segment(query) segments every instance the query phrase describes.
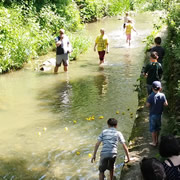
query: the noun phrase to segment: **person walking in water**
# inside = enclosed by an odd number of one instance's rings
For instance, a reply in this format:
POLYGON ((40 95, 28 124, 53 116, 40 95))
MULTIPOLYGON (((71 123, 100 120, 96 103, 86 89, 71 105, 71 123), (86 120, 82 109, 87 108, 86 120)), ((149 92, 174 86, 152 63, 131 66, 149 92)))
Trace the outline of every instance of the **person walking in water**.
POLYGON ((126 32, 126 43, 129 43, 129 47, 131 44, 131 30, 134 30, 137 34, 137 32, 133 26, 132 24, 132 20, 130 19, 128 19, 128 21, 126 25, 125 24, 126 32))
POLYGON ((116 119, 112 118, 110 118, 107 122, 107 124, 109 128, 102 131, 103 132, 99 135, 98 140, 95 146, 93 156, 91 160, 92 164, 94 162, 96 158, 96 153, 102 141, 103 145, 103 146, 101 151, 99 167, 99 180, 104 180, 104 172, 108 169, 110 172, 110 180, 113 180, 114 169, 114 165, 116 158, 117 154, 117 150, 118 142, 120 142, 126 154, 127 158, 127 162, 131 161, 130 160, 129 152, 127 146, 126 146, 124 138, 121 132, 117 131, 117 125, 118 121, 116 119))
POLYGON ((60 64, 63 63, 65 73, 66 72, 68 71, 69 59, 68 55, 72 50, 69 40, 68 36, 65 35, 65 33, 64 29, 60 29, 59 33, 61 34, 59 36, 55 38, 56 46, 56 65, 54 69, 54 73, 57 73, 58 72, 58 68, 62 65, 60 64))
POLYGON ((105 32, 104 28, 101 28, 100 31, 100 35, 98 36, 97 37, 95 41, 94 50, 95 52, 96 50, 96 46, 98 51, 99 56, 100 64, 104 63, 104 61, 105 53, 109 53, 109 42, 108 38, 105 34, 105 32))
POLYGON ((125 14, 123 27, 125 30, 126 26, 126 25, 128 21, 129 17, 129 13, 127 11, 125 14))

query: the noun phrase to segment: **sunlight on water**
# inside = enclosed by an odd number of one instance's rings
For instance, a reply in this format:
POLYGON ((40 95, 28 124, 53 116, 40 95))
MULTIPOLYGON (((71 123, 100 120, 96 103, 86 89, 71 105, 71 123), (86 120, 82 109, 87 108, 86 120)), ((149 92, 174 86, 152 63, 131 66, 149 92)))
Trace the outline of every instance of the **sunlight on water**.
MULTIPOLYGON (((87 31, 93 40, 99 32, 99 28, 104 27, 110 40, 110 52, 106 57, 106 62, 104 66, 99 69, 97 53, 93 53, 93 48, 90 48, 88 52, 80 57, 77 62, 70 62, 69 73, 63 73, 61 67, 57 76, 50 72, 45 73, 34 71, 29 64, 22 70, 17 72, 6 74, 0 76, 0 114, 1 118, 0 137, 1 142, 0 147, 1 162, 0 167, 0 176, 4 179, 33 180, 41 180, 45 179, 50 180, 94 180, 98 178, 98 172, 99 150, 95 164, 90 163, 92 153, 98 136, 103 129, 107 127, 106 124, 107 119, 111 117, 117 118, 119 123, 118 128, 124 135, 126 140, 128 140, 133 124, 137 107, 137 94, 134 90, 134 85, 140 73, 143 62, 143 43, 141 42, 150 32, 152 28, 151 16, 147 15, 139 15, 135 17, 136 21, 135 26, 139 35, 133 34, 132 46, 128 47, 125 41, 125 36, 122 27, 122 22, 116 18, 107 19, 100 22, 92 23, 87 26, 87 31)), ((123 164, 123 152, 120 146, 116 166, 116 176, 120 175, 120 168, 123 164)), ((54 52, 40 59, 42 61, 56 56, 54 52)))

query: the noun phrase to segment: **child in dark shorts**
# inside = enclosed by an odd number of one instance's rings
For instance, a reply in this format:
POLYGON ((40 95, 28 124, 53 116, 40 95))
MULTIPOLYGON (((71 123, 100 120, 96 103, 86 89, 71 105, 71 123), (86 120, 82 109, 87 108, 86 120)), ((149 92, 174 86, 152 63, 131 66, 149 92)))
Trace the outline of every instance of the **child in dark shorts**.
POLYGON ((161 87, 161 82, 159 81, 154 81, 152 84, 152 89, 153 91, 149 96, 147 100, 146 106, 149 107, 150 107, 150 113, 149 117, 150 131, 152 134, 152 143, 149 144, 156 147, 158 143, 158 138, 161 127, 161 117, 163 110, 163 106, 167 106, 168 104, 168 103, 164 94, 160 92, 162 88, 161 87))
POLYGON ((96 154, 100 144, 103 143, 103 146, 100 157, 99 170, 100 171, 99 176, 99 180, 104 180, 104 172, 108 169, 110 172, 110 180, 114 179, 113 178, 114 170, 114 164, 116 159, 117 153, 117 146, 119 141, 122 145, 126 154, 127 158, 127 162, 131 161, 130 160, 129 153, 127 146, 126 146, 124 138, 121 132, 117 131, 117 120, 113 118, 110 118, 107 122, 109 128, 102 131, 103 132, 99 135, 98 140, 95 146, 93 156, 91 160, 92 164, 94 162, 96 158, 96 154))

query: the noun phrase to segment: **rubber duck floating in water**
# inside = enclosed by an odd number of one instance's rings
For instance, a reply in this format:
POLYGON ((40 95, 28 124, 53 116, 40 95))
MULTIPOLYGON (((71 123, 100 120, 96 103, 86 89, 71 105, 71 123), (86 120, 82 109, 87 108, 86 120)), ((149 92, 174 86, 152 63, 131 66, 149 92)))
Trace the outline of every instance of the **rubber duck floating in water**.
POLYGON ((85 119, 88 121, 90 121, 95 119, 95 117, 93 116, 91 116, 85 119))
POLYGON ((104 117, 105 116, 100 116, 99 119, 103 119, 104 117))

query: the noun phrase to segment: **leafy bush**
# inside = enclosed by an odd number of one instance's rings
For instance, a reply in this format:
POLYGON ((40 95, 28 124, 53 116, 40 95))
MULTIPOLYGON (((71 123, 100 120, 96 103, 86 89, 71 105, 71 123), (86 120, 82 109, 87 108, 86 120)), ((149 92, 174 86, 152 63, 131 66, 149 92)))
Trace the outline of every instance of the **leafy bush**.
MULTIPOLYGON (((27 7, 26 5, 19 6, 15 5, 11 8, 0 7, 0 45, 1 43, 0 50, 0 73, 6 72, 12 69, 18 69, 23 67, 23 64, 32 58, 46 53, 52 48, 52 44, 54 44, 54 38, 55 34, 59 29, 60 27, 71 30, 76 30, 82 26, 80 23, 80 19, 79 15, 74 15, 72 11, 68 11, 69 17, 67 16, 66 18, 59 16, 56 12, 56 7, 54 7, 54 11, 52 11, 53 6, 48 6, 41 9, 39 13, 34 10, 36 9, 32 6, 27 7), (66 20, 69 19, 69 21, 66 20)), ((76 4, 74 3, 65 8, 70 9, 75 9, 76 4)))
POLYGON ((103 1, 95 0, 75 0, 75 1, 77 4, 80 11, 80 15, 82 20, 82 22, 90 22, 107 15, 113 16, 111 15, 116 15, 120 14, 125 11, 129 10, 129 0, 120 0, 122 1, 116 0, 101 0, 103 1))
POLYGON ((82 32, 80 37, 79 34, 79 32, 78 34, 73 34, 69 35, 70 40, 73 48, 73 52, 71 54, 70 59, 72 60, 76 60, 78 56, 82 53, 86 51, 91 43, 91 41, 87 37, 86 35, 82 35, 82 32))
POLYGON ((180 135, 180 128, 179 121, 180 103, 179 105, 180 97, 180 70, 179 72, 180 66, 180 16, 180 5, 175 3, 175 0, 169 4, 168 8, 169 14, 167 19, 168 29, 168 36, 165 43, 166 56, 165 57, 163 66, 164 68, 164 79, 166 82, 166 92, 169 104, 169 115, 173 116, 174 117, 174 121, 173 123, 171 118, 168 122, 169 124, 173 124, 173 126, 172 133, 180 135))

